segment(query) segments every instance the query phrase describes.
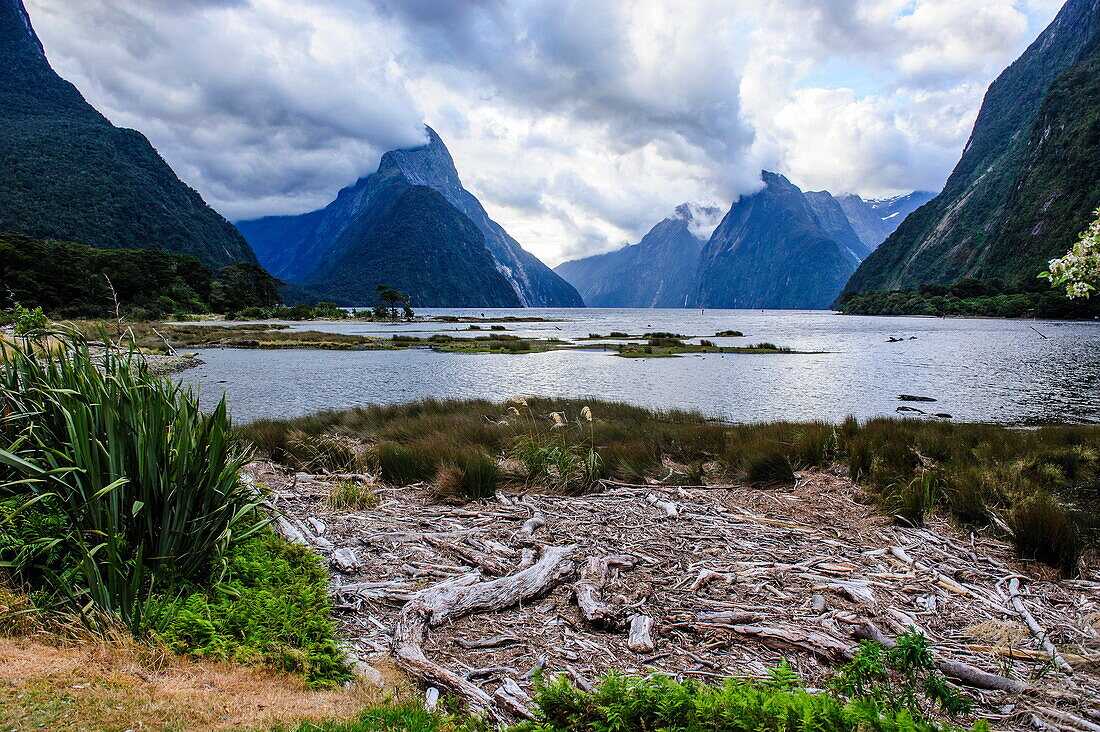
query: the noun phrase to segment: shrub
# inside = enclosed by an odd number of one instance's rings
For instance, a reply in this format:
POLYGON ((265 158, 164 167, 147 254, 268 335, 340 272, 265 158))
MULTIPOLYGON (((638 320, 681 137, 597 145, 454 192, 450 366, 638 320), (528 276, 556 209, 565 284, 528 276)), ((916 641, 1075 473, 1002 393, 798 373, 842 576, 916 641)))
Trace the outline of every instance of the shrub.
POLYGON ((144 364, 129 353, 108 349, 102 357, 91 357, 86 340, 64 333, 61 349, 36 353, 10 346, 0 370, 0 500, 21 502, 23 508, 39 506, 57 514, 56 522, 38 536, 26 536, 26 545, 14 555, 16 577, 41 579, 40 587, 53 589, 57 601, 116 615, 135 631, 141 629, 154 573, 189 581, 202 581, 217 573, 231 544, 258 530, 262 523, 254 510, 261 497, 238 477, 247 456, 231 433, 224 400, 209 414, 202 413, 192 392, 151 374, 144 364))
POLYGON ((481 500, 494 496, 499 487, 500 479, 500 467, 495 459, 478 450, 474 449, 461 451, 454 457, 442 463, 437 467, 435 480, 433 482, 433 491, 437 497, 446 499, 481 500))
POLYGON ((393 442, 380 442, 374 449, 374 454, 382 480, 392 485, 402 486, 430 479, 437 467, 425 459, 421 455, 416 449, 393 442))
POLYGON ((21 336, 34 335, 40 334, 46 330, 49 324, 49 320, 40 306, 30 310, 16 303, 13 311, 14 333, 21 336))
POLYGON ((884 509, 889 513, 899 517, 913 526, 923 526, 927 514, 933 510, 938 502, 942 493, 942 480, 935 470, 921 470, 918 475, 907 481, 893 484, 885 488, 882 500, 884 509))
POLYGON ((743 459, 742 468, 745 477, 749 482, 765 484, 774 483, 792 483, 795 479, 794 473, 788 458, 782 449, 777 449, 770 451, 750 454, 743 459))
MULTIPOLYGON (((781 666, 764 682, 731 679, 716 687, 692 680, 680 682, 659 674, 639 679, 611 673, 602 678, 591 693, 579 690, 562 675, 541 684, 535 692, 535 719, 518 725, 513 732, 563 732, 577 730, 614 730, 618 732, 701 732, 713 730, 781 730, 788 732, 861 732, 871 730, 898 732, 945 732, 954 728, 932 722, 925 713, 918 692, 913 707, 893 706, 875 696, 886 682, 875 676, 851 702, 833 693, 812 693, 806 690, 787 666, 781 666)), ((974 729, 988 730, 988 725, 980 722, 974 729)))

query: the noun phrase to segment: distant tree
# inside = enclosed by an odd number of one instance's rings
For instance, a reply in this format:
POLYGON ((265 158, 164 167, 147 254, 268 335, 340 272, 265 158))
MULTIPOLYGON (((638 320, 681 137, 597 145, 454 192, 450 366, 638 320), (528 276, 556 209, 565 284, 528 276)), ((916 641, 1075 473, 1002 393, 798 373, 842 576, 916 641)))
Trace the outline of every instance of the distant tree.
POLYGON ((1100 282, 1100 208, 1094 213, 1095 219, 1089 227, 1079 235, 1079 239, 1065 256, 1050 261, 1048 270, 1039 277, 1048 278, 1054 287, 1063 287, 1070 298, 1088 298, 1100 282))
POLYGON ((408 304, 411 299, 409 295, 394 289, 387 285, 380 284, 375 287, 379 300, 384 304, 388 312, 388 317, 395 320, 398 319, 398 313, 399 305, 405 312, 406 317, 411 317, 412 311, 408 304))

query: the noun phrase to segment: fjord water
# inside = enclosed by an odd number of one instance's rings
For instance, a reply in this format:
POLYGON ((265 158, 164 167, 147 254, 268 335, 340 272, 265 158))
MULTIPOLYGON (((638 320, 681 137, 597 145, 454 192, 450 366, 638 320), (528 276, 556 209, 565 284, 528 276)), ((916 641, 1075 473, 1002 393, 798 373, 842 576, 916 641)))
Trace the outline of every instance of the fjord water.
MULTIPOLYGON (((709 354, 629 360, 604 351, 570 350, 518 355, 441 353, 422 349, 398 351, 358 351, 210 349, 199 351, 203 364, 180 375, 183 382, 200 385, 202 402, 210 406, 224 393, 236 421, 304 415, 319 410, 404 402, 428 397, 505 399, 518 394, 618 400, 658 409, 690 409, 733 421, 828 420, 896 415, 899 405, 952 415, 953 420, 1028 425, 1056 422, 1100 422, 1100 322, 863 317, 816 311, 590 309, 432 309, 420 314, 466 317, 543 317, 556 322, 507 323, 508 333, 524 337, 577 339, 590 333, 667 331, 712 340, 721 345, 744 345, 766 341, 814 354, 709 354), (935 403, 899 402, 900 393, 935 398, 935 403), (714 338, 716 332, 742 330, 745 338, 714 338)), ((356 321, 294 323, 293 328, 383 336, 412 330, 423 336, 439 331, 469 337, 466 323, 417 323, 393 325, 356 321)))

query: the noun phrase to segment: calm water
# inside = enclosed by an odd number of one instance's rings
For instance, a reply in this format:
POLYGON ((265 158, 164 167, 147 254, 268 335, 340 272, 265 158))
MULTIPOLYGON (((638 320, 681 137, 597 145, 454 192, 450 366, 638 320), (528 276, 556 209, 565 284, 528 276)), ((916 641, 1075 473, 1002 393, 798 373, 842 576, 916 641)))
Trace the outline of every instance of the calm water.
MULTIPOLYGON (((591 333, 669 331, 732 345, 767 341, 801 350, 827 353, 784 355, 709 354, 655 359, 627 359, 596 351, 561 351, 529 355, 455 354, 419 350, 371 352, 293 350, 275 351, 212 349, 199 352, 205 364, 181 374, 182 381, 199 385, 203 403, 211 404, 224 393, 237 421, 301 415, 320 410, 439 397, 506 399, 517 394, 612 399, 655 408, 687 408, 736 421, 840 419, 895 414, 900 393, 934 397, 938 402, 911 406, 952 415, 957 420, 1025 424, 1048 422, 1100 422, 1100 323, 841 316, 819 311, 566 309, 486 310, 426 310, 423 315, 496 316, 539 316, 563 321, 506 325, 511 333, 526 337, 580 337, 591 333), (747 335, 742 339, 716 339, 715 332, 738 329, 747 335)), ((308 323, 294 328, 380 335, 404 331, 454 332, 466 326, 445 323, 389 325, 356 322, 308 323)))

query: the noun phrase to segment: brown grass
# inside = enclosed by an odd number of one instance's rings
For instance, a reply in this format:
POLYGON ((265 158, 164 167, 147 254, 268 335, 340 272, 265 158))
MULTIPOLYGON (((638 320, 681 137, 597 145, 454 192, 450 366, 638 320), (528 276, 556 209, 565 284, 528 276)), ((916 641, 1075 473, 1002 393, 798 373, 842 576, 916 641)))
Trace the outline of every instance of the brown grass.
POLYGON ((135 647, 101 643, 52 644, 28 638, 0 638, 0 730, 78 729, 104 731, 133 729, 206 730, 291 724, 329 718, 353 718, 367 703, 380 701, 381 691, 360 686, 334 691, 314 691, 288 675, 217 663, 192 661, 135 647))

